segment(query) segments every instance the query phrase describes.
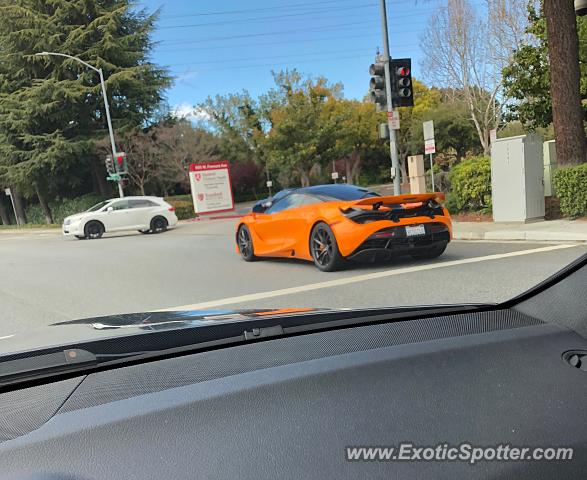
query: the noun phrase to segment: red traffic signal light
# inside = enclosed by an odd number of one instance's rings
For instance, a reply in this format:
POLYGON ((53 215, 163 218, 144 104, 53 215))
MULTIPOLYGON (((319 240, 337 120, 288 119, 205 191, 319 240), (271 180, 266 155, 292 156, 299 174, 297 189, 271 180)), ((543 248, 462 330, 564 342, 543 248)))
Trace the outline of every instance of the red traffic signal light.
POLYGON ((392 101, 394 107, 410 107, 414 105, 412 81, 411 80, 411 59, 407 58, 402 59, 391 59, 391 65, 393 74, 391 79, 392 87, 392 101))
POLYGON ((115 156, 115 162, 116 172, 119 174, 126 174, 127 172, 127 160, 126 153, 122 152, 118 152, 115 156))

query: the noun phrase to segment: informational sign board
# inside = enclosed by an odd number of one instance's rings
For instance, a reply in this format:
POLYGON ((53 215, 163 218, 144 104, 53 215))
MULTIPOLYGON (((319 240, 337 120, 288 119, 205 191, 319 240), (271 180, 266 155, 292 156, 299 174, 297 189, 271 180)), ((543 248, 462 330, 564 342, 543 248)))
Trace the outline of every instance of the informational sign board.
POLYGON ((435 138, 433 121, 431 120, 429 121, 423 122, 423 128, 424 140, 431 140, 435 138))
POLYGON ((269 179, 266 183, 266 186, 269 188, 273 186, 273 182, 270 180, 269 179))
POLYGON ((390 124, 390 128, 394 130, 399 130, 400 128, 400 116, 398 111, 390 111, 392 112, 387 112, 387 116, 390 124))
POLYGON ((331 178, 334 180, 338 179, 339 177, 339 173, 337 172, 332 172, 331 174, 331 178))
POLYGON ((11 196, 11 192, 10 188, 5 188, 5 190, 4 190, 6 195, 9 196, 11 196))
POLYGON ((229 161, 220 161, 218 162, 209 162, 198 164, 190 164, 189 173, 191 190, 195 212, 199 214, 223 212, 234 210, 234 201, 231 182, 229 161))
POLYGON ((425 154, 432 154, 436 153, 435 146, 435 141, 433 137, 432 139, 426 140, 425 141, 425 154))

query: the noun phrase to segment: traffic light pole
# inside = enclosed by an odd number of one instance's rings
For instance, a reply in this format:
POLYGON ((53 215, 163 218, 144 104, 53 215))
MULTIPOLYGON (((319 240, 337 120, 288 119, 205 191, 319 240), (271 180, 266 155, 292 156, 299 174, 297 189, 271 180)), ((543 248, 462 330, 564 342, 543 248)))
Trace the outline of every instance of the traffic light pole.
POLYGON ((394 188, 394 194, 398 195, 401 194, 401 187, 399 161, 396 140, 396 131, 392 127, 391 114, 394 110, 392 100, 391 78, 390 65, 390 58, 388 32, 387 25, 386 0, 380 0, 382 23, 384 57, 383 61, 385 70, 385 79, 386 85, 388 121, 390 140, 391 172, 394 188))
MULTIPOLYGON (((112 158, 115 159, 116 157, 116 148, 111 118, 104 77, 103 74, 102 69, 98 69, 101 85, 104 102, 108 128, 109 132, 111 146, 112 152, 112 158)), ((118 187, 119 197, 123 199, 124 195, 122 185, 122 179, 117 181, 118 187)))
MULTIPOLYGON (((40 52, 35 54, 38 56, 56 56, 68 58, 76 61, 91 69, 99 74, 104 102, 107 121, 112 151, 112 158, 116 159, 116 148, 114 136, 106 90, 105 82, 102 70, 84 61, 77 57, 67 54, 52 52, 40 52)), ((120 198, 124 197, 122 185, 122 179, 118 181, 118 189, 120 198)))

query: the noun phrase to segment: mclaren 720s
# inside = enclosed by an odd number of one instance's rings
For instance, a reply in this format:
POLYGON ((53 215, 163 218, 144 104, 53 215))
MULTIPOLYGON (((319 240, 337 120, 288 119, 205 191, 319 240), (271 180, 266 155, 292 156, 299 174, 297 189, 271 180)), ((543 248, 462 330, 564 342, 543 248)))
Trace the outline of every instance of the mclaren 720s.
POLYGON ((370 190, 346 184, 332 184, 293 189, 275 201, 268 199, 255 207, 254 211, 239 219, 236 226, 237 251, 245 261, 253 261, 260 257, 282 257, 302 259, 312 261, 321 271, 334 271, 344 266, 346 260, 352 260, 369 262, 383 261, 399 255, 409 255, 418 259, 429 259, 439 257, 444 251, 452 237, 452 225, 448 210, 441 203, 444 199, 443 193, 407 194, 392 196, 381 196, 370 190))

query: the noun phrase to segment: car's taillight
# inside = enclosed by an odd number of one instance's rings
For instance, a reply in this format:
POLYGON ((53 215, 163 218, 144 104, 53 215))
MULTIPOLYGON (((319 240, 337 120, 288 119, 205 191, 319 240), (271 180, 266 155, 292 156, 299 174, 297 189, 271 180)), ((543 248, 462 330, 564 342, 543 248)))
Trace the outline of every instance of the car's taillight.
POLYGON ((168 211, 173 212, 175 211, 175 207, 170 207, 169 206, 168 211))

